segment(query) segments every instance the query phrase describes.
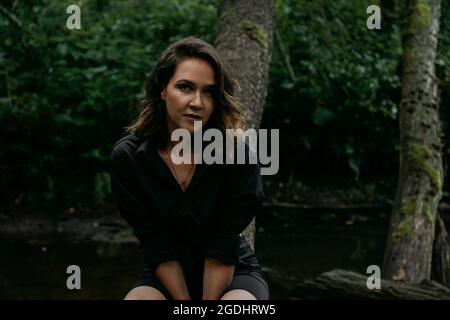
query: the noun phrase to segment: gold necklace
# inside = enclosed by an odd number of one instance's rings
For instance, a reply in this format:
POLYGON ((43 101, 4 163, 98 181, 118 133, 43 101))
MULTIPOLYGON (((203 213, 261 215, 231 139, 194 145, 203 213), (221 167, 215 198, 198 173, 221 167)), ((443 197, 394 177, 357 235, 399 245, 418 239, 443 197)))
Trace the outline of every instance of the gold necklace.
POLYGON ((186 188, 186 182, 188 178, 191 174, 195 166, 195 164, 192 164, 191 168, 184 178, 180 183, 180 180, 173 165, 171 158, 166 148, 164 151, 166 155, 168 158, 169 164, 174 174, 178 184, 182 187, 183 190, 187 189, 186 188))

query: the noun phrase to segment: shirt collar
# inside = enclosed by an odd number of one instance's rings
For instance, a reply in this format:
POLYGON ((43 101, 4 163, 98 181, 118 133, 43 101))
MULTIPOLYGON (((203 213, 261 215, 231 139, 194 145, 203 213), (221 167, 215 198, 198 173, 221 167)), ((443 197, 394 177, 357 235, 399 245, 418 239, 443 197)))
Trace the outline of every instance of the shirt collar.
MULTIPOLYGON (((151 134, 146 137, 143 137, 139 144, 137 149, 134 155, 142 154, 150 164, 153 162, 153 165, 158 173, 162 175, 164 171, 163 168, 163 160, 157 161, 153 161, 155 156, 157 156, 156 137, 151 134)), ((188 189, 192 189, 193 186, 197 183, 199 179, 205 172, 211 166, 201 163, 202 164, 197 164, 197 168, 194 172, 194 176, 193 176, 188 189)), ((213 142, 202 142, 202 154, 206 146, 213 142)), ((164 176, 166 179, 173 180, 166 176, 164 176)))
POLYGON ((149 138, 147 138, 140 142, 140 143, 135 153, 136 155, 142 152, 144 152, 148 149, 147 148, 149 142, 149 138))
POLYGON ((150 162, 153 158, 154 154, 155 151, 156 153, 155 139, 153 135, 149 135, 149 136, 142 138, 138 147, 135 153, 135 155, 141 154, 142 153, 150 162))

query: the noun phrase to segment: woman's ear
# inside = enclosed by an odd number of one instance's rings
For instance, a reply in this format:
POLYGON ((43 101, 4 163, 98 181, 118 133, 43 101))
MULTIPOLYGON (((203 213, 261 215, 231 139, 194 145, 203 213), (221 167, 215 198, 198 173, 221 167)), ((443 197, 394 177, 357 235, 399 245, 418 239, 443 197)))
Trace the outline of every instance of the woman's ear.
POLYGON ((166 96, 166 89, 163 89, 160 94, 162 100, 165 100, 166 96))

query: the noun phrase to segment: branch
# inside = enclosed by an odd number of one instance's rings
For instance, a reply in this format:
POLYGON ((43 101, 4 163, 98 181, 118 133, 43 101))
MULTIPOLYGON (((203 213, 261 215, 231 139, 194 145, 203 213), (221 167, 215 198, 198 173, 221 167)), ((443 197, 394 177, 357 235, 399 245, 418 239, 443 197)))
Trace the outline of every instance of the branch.
POLYGON ((289 55, 287 54, 285 49, 280 35, 277 28, 275 28, 275 34, 276 40, 278 44, 286 66, 290 77, 293 82, 295 81, 296 77, 293 69, 291 64, 290 63, 289 55))
POLYGON ((22 29, 22 22, 12 13, 7 10, 4 6, 0 5, 0 12, 1 12, 14 24, 19 28, 22 29))
MULTIPOLYGON (((31 49, 27 42, 24 40, 23 35, 23 34, 25 31, 22 27, 22 22, 18 19, 16 15, 15 15, 9 11, 2 5, 0 5, 0 12, 4 15, 21 31, 20 36, 20 41, 27 51, 31 52, 31 49)), ((33 55, 30 56, 33 57, 33 55)))

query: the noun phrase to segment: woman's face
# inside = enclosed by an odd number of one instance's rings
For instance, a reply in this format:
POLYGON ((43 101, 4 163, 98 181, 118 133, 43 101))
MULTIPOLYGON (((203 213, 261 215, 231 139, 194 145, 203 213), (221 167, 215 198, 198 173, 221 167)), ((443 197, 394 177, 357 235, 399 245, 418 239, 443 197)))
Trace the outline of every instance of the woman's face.
POLYGON ((206 125, 212 114, 214 109, 214 103, 213 94, 215 86, 215 76, 213 68, 204 60, 196 58, 189 58, 180 62, 166 87, 161 93, 161 98, 165 101, 167 113, 167 123, 169 132, 169 136, 174 129, 181 128, 187 129, 190 133, 194 133, 194 121, 202 121, 202 126, 206 125))

